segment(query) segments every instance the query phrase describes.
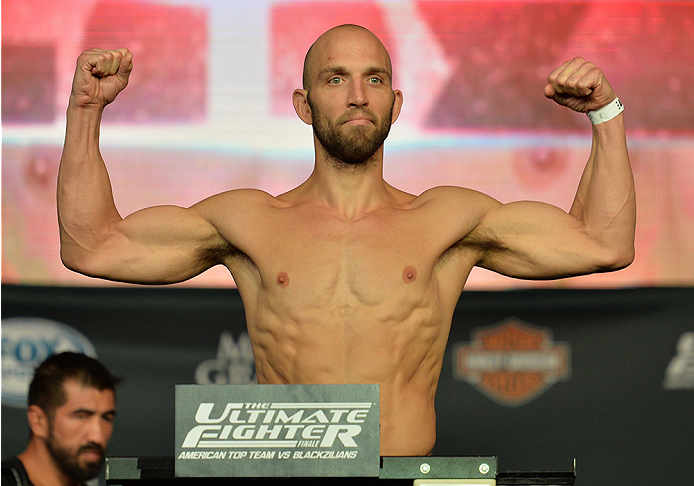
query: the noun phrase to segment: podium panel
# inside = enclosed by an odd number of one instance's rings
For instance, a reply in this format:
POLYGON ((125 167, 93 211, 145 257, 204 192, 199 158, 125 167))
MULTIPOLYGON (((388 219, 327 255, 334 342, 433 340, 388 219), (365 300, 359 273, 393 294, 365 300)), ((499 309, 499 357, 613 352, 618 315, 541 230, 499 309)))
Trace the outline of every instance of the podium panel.
MULTIPOLYGON (((325 484, 328 478, 331 485, 353 484, 358 480, 360 485, 384 486, 389 485, 412 485, 414 480, 425 481, 419 484, 460 484, 490 486, 496 486, 497 458, 492 456, 475 456, 471 457, 382 457, 379 475, 371 477, 316 477, 312 476, 298 477, 233 477, 234 485, 255 485, 272 484, 293 485, 297 484, 312 485, 325 484), (469 481, 468 483, 438 483, 434 482, 452 479, 469 481)), ((175 477, 175 458, 168 457, 108 457, 106 461, 106 482, 108 486, 160 486, 166 484, 175 484, 181 486, 211 484, 228 484, 232 478, 208 477, 203 478, 175 477)))
POLYGON ((241 486, 262 486, 272 484, 289 485, 319 485, 328 483, 332 485, 353 485, 357 482, 364 486, 392 486, 397 485, 420 486, 455 485, 470 486, 535 485, 573 485, 575 481, 575 465, 572 471, 515 471, 501 472, 497 471, 498 461, 496 456, 430 457, 381 457, 379 477, 272 477, 232 478, 210 477, 203 478, 175 477, 175 460, 173 456, 155 457, 107 457, 106 462, 106 486, 162 486, 170 483, 179 486, 194 486, 225 484, 232 483, 241 486))

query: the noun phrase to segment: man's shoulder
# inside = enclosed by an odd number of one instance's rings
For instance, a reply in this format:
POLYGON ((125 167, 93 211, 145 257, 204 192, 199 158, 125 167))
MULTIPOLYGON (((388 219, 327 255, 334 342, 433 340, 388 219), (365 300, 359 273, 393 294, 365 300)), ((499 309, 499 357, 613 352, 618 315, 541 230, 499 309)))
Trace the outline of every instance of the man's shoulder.
POLYGON ((231 212, 237 214, 242 213, 253 213, 283 206, 284 203, 279 198, 259 189, 244 188, 242 189, 235 189, 216 194, 205 199, 194 205, 192 208, 200 213, 209 217, 214 217, 221 214, 226 215, 231 212))
POLYGON ((1 486, 34 486, 29 479, 23 464, 18 457, 14 456, 9 458, 2 460, 1 467, 1 486))
POLYGON ((425 191, 416 198, 416 206, 431 205, 435 206, 439 205, 448 207, 452 205, 468 211, 472 209, 485 211, 501 203, 490 196, 478 191, 464 187, 454 186, 436 186, 425 191))
POLYGON ((270 205, 274 204, 278 204, 279 199, 264 190, 252 188, 240 188, 226 191, 215 195, 201 202, 210 201, 216 203, 232 201, 254 202, 260 204, 266 204, 270 205))
POLYGON ((455 197, 458 198, 462 197, 471 198, 489 198, 491 197, 479 191, 465 187, 449 185, 442 185, 433 187, 421 193, 420 198, 427 197, 434 198, 451 198, 455 197))

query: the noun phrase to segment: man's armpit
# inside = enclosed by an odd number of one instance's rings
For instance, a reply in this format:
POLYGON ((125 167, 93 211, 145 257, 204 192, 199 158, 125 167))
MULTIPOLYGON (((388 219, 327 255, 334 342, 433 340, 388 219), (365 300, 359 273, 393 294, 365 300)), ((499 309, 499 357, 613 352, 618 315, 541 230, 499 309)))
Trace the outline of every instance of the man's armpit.
POLYGON ((248 255, 225 240, 224 244, 202 250, 200 256, 200 261, 208 266, 212 266, 222 263, 228 259, 236 259, 252 266, 256 266, 248 255))
POLYGON ((436 266, 440 267, 456 255, 465 256, 466 260, 471 261, 473 265, 483 259, 487 255, 504 251, 508 249, 497 240, 490 238, 468 235, 451 246, 441 255, 437 261, 436 266))
POLYGON ((459 251, 469 250, 478 253, 481 260, 486 255, 510 250, 503 243, 488 231, 477 229, 463 238, 450 248, 459 251))

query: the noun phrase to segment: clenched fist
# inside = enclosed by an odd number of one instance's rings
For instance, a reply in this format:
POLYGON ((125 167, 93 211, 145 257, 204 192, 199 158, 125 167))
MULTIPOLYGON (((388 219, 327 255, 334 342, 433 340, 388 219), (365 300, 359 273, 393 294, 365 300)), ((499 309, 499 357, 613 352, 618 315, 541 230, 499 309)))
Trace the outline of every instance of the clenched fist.
POLYGON ((561 105, 566 106, 575 111, 585 113, 596 110, 610 103, 616 96, 601 69, 580 57, 565 62, 548 76, 548 83, 544 89, 545 96, 561 105))
POLYGON ((93 107, 100 109, 113 101, 116 97, 127 85, 133 67, 132 58, 132 53, 126 49, 111 50, 91 49, 82 53, 77 60, 77 64, 72 87, 72 100, 78 107, 87 108, 93 107))

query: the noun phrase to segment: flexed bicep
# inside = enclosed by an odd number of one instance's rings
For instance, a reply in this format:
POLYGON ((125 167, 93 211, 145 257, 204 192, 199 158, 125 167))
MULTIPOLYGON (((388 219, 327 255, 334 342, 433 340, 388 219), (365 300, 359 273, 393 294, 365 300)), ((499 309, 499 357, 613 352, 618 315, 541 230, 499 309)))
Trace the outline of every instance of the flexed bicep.
POLYGON ((171 206, 157 206, 138 211, 112 224, 101 238, 91 240, 91 247, 75 249, 70 253, 80 256, 66 263, 71 269, 90 276, 125 282, 149 284, 162 284, 179 282, 193 277, 220 262, 224 252, 231 246, 219 234, 211 223, 194 210, 171 206))
POLYGON ((477 265, 507 276, 528 279, 552 279, 610 270, 612 260, 608 250, 596 242, 592 235, 588 233, 582 222, 559 208, 546 203, 526 201, 521 201, 497 206, 488 212, 480 223, 466 239, 467 243, 479 247, 479 260, 477 265))

